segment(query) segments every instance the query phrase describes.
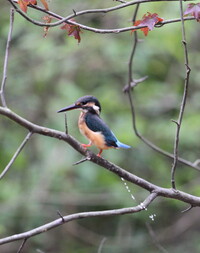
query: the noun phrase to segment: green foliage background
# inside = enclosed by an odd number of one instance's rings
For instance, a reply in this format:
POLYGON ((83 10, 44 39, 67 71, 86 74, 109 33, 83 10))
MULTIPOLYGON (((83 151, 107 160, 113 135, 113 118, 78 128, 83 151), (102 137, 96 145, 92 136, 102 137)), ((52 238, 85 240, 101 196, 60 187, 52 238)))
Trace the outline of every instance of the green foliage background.
MULTIPOLYGON (((80 44, 57 27, 50 29, 47 38, 43 38, 42 28, 32 25, 16 13, 12 42, 10 51, 6 92, 7 105, 16 113, 37 124, 64 131, 64 115, 56 114, 57 110, 72 103, 81 96, 93 93, 102 103, 102 116, 120 140, 132 146, 132 150, 108 150, 103 153, 103 157, 133 173, 163 187, 170 187, 170 172, 172 161, 153 151, 137 139, 133 131, 130 109, 127 96, 121 92, 128 79, 128 62, 134 39, 130 32, 118 34, 99 34, 83 31, 80 44)), ((63 215, 85 211, 111 209, 138 205, 149 193, 133 185, 128 184, 130 189, 136 200, 132 200, 121 180, 109 172, 91 163, 84 163, 73 167, 73 163, 83 158, 64 142, 42 136, 34 135, 5 177, 0 181, 0 238, 25 231, 56 219, 58 209, 63 215)), ((188 206, 173 200, 159 199, 150 206, 146 212, 118 217, 85 219, 67 224, 56 229, 30 239, 25 246, 24 252, 70 252, 83 253, 97 252, 102 239, 106 238, 102 251, 111 253, 148 252, 159 252, 149 234, 146 223, 150 224, 161 244, 170 252, 199 252, 199 209, 194 209, 187 213, 180 213, 188 206), (149 216, 156 215, 153 222, 149 216)), ((170 121, 177 118, 182 95, 185 71, 180 22, 155 29, 145 38, 141 32, 137 33, 142 41, 139 43, 134 61, 134 79, 149 75, 148 80, 137 86, 133 95, 137 112, 137 125, 143 135, 165 150, 173 152, 175 125, 170 121)), ((186 25, 190 62, 192 70, 188 101, 181 132, 180 155, 191 162, 199 158, 200 119, 199 114, 200 105, 199 72, 200 51, 199 37, 200 33, 199 24, 195 21, 187 21, 186 25)), ((2 171, 25 136, 28 132, 1 115, 0 120, 0 170, 2 171)), ((99 28, 113 28, 130 26, 134 6, 107 14, 87 15, 77 18, 81 23, 99 28)), ((50 10, 64 16, 71 14, 73 9, 77 11, 86 9, 107 7, 117 5, 116 1, 75 1, 50 1, 50 10)), ((199 172, 179 164, 176 174, 178 188, 187 192, 200 195, 199 172)), ((141 18, 147 11, 158 14, 165 19, 169 19, 179 17, 179 2, 155 3, 141 5, 138 17, 141 18)), ((5 1, 1 3, 0 28, 0 65, 2 70, 9 23, 9 3, 5 1)), ((78 111, 67 113, 69 133, 81 142, 87 141, 80 134, 77 128, 78 111)), ((1 246, 1 252, 16 252, 20 242, 1 246)), ((30 16, 41 20, 42 15, 33 10, 27 10, 30 16)))

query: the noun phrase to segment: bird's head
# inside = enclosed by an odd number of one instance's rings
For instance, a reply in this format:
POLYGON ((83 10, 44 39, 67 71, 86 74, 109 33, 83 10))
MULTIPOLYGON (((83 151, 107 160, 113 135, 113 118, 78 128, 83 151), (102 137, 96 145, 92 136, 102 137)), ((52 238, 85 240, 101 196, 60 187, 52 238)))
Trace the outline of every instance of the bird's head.
POLYGON ((96 97, 89 95, 85 96, 84 96, 78 99, 75 103, 71 105, 66 107, 59 110, 58 113, 67 111, 76 109, 80 109, 85 112, 89 112, 93 113, 100 114, 101 110, 101 106, 99 102, 96 97))

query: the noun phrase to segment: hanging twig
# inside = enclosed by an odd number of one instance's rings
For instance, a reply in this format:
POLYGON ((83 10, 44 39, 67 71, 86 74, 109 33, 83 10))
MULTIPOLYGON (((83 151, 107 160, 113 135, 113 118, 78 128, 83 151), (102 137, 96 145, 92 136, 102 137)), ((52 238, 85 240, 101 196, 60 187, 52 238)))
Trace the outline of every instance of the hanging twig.
POLYGON ((151 225, 147 222, 146 221, 146 226, 151 237, 154 244, 159 251, 163 253, 168 253, 168 251, 161 245, 156 236, 153 230, 151 225))
POLYGON ((180 0, 180 14, 181 18, 182 36, 182 41, 184 49, 184 54, 185 60, 184 65, 185 63, 185 70, 186 74, 185 75, 185 79, 183 95, 179 113, 178 121, 172 121, 176 123, 176 129, 174 145, 174 160, 172 165, 171 174, 171 178, 172 188, 175 189, 176 189, 175 178, 175 173, 177 165, 178 159, 179 139, 181 126, 183 118, 186 102, 188 93, 189 81, 190 72, 191 70, 189 66, 188 52, 186 38, 184 21, 183 14, 183 7, 182 0, 180 0))
POLYGON ((20 247, 17 252, 17 253, 21 253, 24 246, 28 238, 25 238, 20 246, 20 247))
MULTIPOLYGON (((131 93, 131 89, 133 89, 137 84, 133 78, 132 76, 133 60, 138 42, 137 33, 137 31, 134 31, 134 39, 133 48, 130 57, 128 67, 128 85, 126 85, 123 89, 124 92, 127 92, 130 104, 132 117, 132 122, 134 131, 136 136, 147 145, 154 150, 159 153, 171 159, 174 159, 174 154, 172 154, 162 149, 146 138, 140 133, 137 127, 136 121, 136 117, 135 108, 133 100, 131 93)), ((194 168, 199 171, 200 171, 200 167, 198 163, 193 163, 186 160, 182 158, 177 156, 177 161, 194 168)), ((146 80, 146 77, 145 77, 138 80, 138 84, 140 82, 140 83, 146 80)), ((133 18, 133 22, 134 22, 136 15, 137 12, 136 11, 133 18)), ((183 15, 181 19, 178 20, 183 20, 183 15)), ((185 41, 184 38, 183 41, 185 41)), ((188 64, 185 65, 188 66, 188 64)), ((169 21, 164 21, 167 22, 169 21)))
POLYGON ((12 158, 9 162, 8 164, 5 168, 0 175, 0 181, 3 178, 8 171, 9 169, 12 165, 22 150, 26 144, 29 140, 31 136, 34 133, 30 132, 29 132, 19 147, 15 153, 12 158))
POLYGON ((68 129, 67 118, 67 114, 65 112, 65 133, 68 134, 68 129))
POLYGON ((6 47, 5 53, 4 64, 3 71, 3 75, 1 87, 0 93, 1 101, 3 107, 7 107, 6 101, 5 98, 5 88, 7 77, 7 72, 8 60, 10 44, 11 40, 13 27, 14 19, 14 10, 12 7, 10 10, 10 25, 8 35, 6 47))
POLYGON ((104 247, 105 242, 107 239, 105 236, 101 241, 99 246, 98 251, 97 253, 102 253, 103 245, 104 247))

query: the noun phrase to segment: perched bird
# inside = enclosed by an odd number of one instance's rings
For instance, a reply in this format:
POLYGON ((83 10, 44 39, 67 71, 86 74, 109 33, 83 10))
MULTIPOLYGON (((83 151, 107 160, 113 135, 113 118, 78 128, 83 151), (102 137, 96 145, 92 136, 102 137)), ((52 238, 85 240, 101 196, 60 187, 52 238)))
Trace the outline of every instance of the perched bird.
POLYGON ((81 133, 89 139, 89 144, 82 144, 83 147, 91 147, 89 146, 94 145, 100 150, 97 156, 101 156, 101 154, 104 149, 115 148, 123 148, 127 149, 131 147, 127 145, 120 142, 106 124, 99 116, 101 111, 101 106, 99 102, 96 97, 89 95, 80 98, 73 104, 58 111, 58 113, 67 111, 75 109, 80 109, 81 111, 78 122, 78 126, 81 133))

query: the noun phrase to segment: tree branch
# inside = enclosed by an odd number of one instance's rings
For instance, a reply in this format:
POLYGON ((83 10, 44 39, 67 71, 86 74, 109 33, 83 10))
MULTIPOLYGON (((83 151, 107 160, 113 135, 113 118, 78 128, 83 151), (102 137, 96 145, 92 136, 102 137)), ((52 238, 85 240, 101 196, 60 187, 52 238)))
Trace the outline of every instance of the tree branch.
POLYGON ((21 253, 24 246, 28 238, 25 238, 20 246, 19 251, 18 249, 17 253, 21 253))
MULTIPOLYGON (((138 42, 137 31, 135 31, 134 34, 134 41, 133 46, 128 65, 128 83, 123 89, 123 91, 128 93, 128 96, 131 109, 132 119, 133 128, 136 136, 143 142, 155 151, 171 159, 174 159, 174 155, 160 148, 152 142, 145 138, 139 131, 137 127, 136 121, 136 117, 135 108, 133 100, 131 93, 131 89, 135 89, 134 88, 137 84, 142 82, 146 80, 147 76, 137 80, 134 80, 132 75, 133 69, 133 60, 138 42)), ((193 163, 186 160, 182 158, 177 156, 177 161, 181 162, 181 163, 200 171, 200 166, 199 168, 198 163, 193 163)), ((136 19, 137 9, 134 13, 133 21, 136 19)))
MULTIPOLYGON (((145 27, 147 26, 134 26, 122 28, 112 29, 99 29, 87 26, 76 22, 71 20, 73 17, 78 16, 85 14, 98 13, 105 13, 119 9, 132 5, 140 3, 150 2, 154 2, 153 1, 145 0, 132 1, 126 4, 123 4, 116 7, 113 7, 105 9, 100 9, 88 10, 77 12, 76 11, 76 15, 72 14, 66 17, 65 18, 57 14, 50 11, 48 11, 42 8, 35 5, 30 5, 30 7, 38 10, 58 19, 59 19, 59 21, 52 23, 45 23, 37 21, 31 18, 17 7, 17 6, 13 3, 17 1, 8 0, 6 0, 10 2, 17 12, 27 20, 35 25, 45 27, 53 27, 63 24, 61 23, 66 23, 76 25, 80 27, 81 29, 97 33, 105 34, 110 33, 118 33, 130 31, 134 29, 140 29, 145 27), (120 8, 118 7, 121 6, 120 8)), ((158 28, 164 25, 181 21, 181 19, 170 19, 172 20, 168 20, 158 23, 160 24, 156 26, 154 26, 158 28)), ((196 18, 192 17, 187 17, 183 19, 186 20, 193 20, 196 18)), ((156 1, 160 1, 162 0, 158 0, 156 1)), ((173 0, 168 0, 171 1, 173 0)))
POLYGON ((74 220, 83 219, 81 218, 100 217, 114 216, 118 215, 136 213, 146 209, 153 200, 157 197, 157 193, 151 193, 144 201, 144 202, 134 207, 124 208, 111 210, 99 211, 85 212, 72 214, 70 215, 64 216, 51 222, 36 228, 23 233, 17 234, 0 239, 0 245, 8 243, 15 241, 24 239, 24 240, 52 229, 74 220))
POLYGON ((96 155, 91 151, 83 148, 80 143, 76 141, 73 137, 68 134, 52 129, 43 127, 35 124, 21 117, 7 108, 0 107, 0 114, 1 114, 9 118, 30 131, 38 134, 55 138, 66 142, 78 152, 86 157, 90 157, 89 161, 94 163, 112 172, 118 176, 123 178, 128 181, 150 192, 155 192, 158 196, 162 196, 168 198, 179 200, 192 205, 193 206, 200 206, 200 197, 195 196, 181 191, 175 191, 172 189, 163 188, 149 182, 144 179, 137 176, 108 161, 103 158, 96 155))
POLYGON ((175 180, 175 171, 177 166, 178 158, 179 139, 181 126, 185 109, 188 92, 189 82, 190 73, 191 69, 190 70, 189 63, 188 54, 186 38, 183 14, 183 7, 182 0, 180 0, 180 14, 181 18, 182 36, 182 41, 184 49, 184 54, 185 60, 184 65, 185 63, 185 73, 186 71, 185 77, 184 88, 182 100, 180 108, 178 120, 174 122, 176 123, 176 129, 174 145, 174 160, 172 165, 171 174, 171 180, 172 186, 175 190, 176 189, 175 180))
POLYGON ((10 44, 11 40, 13 27, 14 17, 14 10, 12 7, 10 10, 10 25, 8 35, 6 47, 5 54, 4 62, 3 73, 2 82, 0 92, 0 94, 2 106, 7 107, 6 103, 5 96, 4 92, 7 78, 7 72, 8 60, 10 44))
POLYGON ((34 133, 30 132, 29 132, 21 144, 17 150, 8 164, 5 168, 0 175, 0 181, 3 178, 8 171, 9 169, 12 165, 22 150, 26 144, 29 140, 31 136, 34 133))
POLYGON ((150 224, 146 222, 146 226, 151 237, 154 244, 160 252, 165 253, 169 253, 160 243, 153 230, 150 224))

